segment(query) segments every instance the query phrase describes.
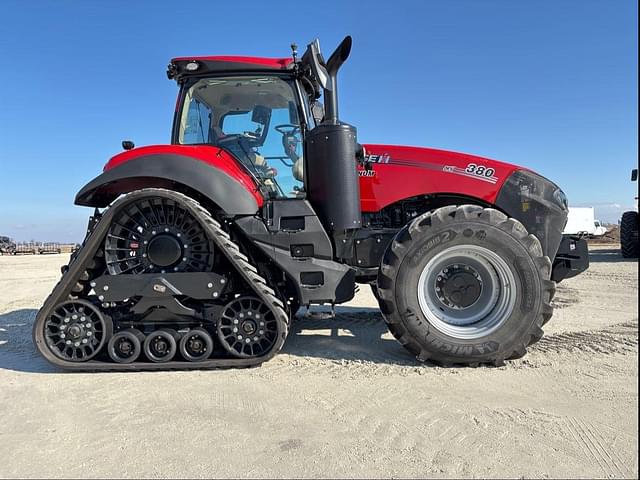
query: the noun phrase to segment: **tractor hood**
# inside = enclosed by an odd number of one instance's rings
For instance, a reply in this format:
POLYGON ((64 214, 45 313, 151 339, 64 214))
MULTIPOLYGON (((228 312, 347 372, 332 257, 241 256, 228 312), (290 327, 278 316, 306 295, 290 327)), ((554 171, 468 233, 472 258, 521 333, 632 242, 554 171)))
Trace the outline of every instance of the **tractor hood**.
POLYGON ((508 177, 517 170, 524 170, 514 165, 473 155, 431 148, 374 144, 366 144, 365 168, 360 171, 362 204, 363 211, 377 211, 401 199, 429 193, 446 193, 472 197, 494 204, 500 189, 508 177))
POLYGON ((556 184, 530 170, 510 164, 473 155, 427 148, 372 144, 364 146, 366 151, 365 162, 359 171, 362 212, 376 212, 398 201, 424 195, 450 195, 475 203, 481 202, 499 209, 526 225, 529 232, 535 234, 541 242, 544 253, 553 259, 558 248, 568 213, 567 197, 556 184))

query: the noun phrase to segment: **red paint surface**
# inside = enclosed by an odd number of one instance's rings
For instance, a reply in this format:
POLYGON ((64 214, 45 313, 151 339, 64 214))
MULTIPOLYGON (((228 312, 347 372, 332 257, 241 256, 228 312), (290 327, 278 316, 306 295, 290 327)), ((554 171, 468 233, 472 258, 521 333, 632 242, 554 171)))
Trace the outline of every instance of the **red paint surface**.
POLYGON ((199 145, 195 146, 179 145, 153 145, 137 148, 123 152, 111 158, 104 168, 105 171, 127 162, 144 156, 153 155, 181 155, 190 157, 201 161, 214 168, 221 170, 244 186, 254 197, 260 208, 263 205, 264 201, 253 178, 237 162, 232 156, 222 149, 212 146, 207 146, 199 145))
MULTIPOLYGON (((506 178, 516 170, 521 168, 511 164, 472 155, 429 148, 368 144, 365 145, 367 155, 381 155, 389 157, 389 163, 373 163, 374 177, 360 177, 361 209, 365 212, 374 212, 400 200, 423 194, 439 193, 458 194, 481 199, 491 204, 495 203, 497 195, 506 178), (496 183, 491 183, 447 171, 444 167, 455 167, 464 169, 471 163, 495 169, 496 183), (397 164, 404 161, 411 164, 397 164)), ((172 154, 188 156, 206 163, 213 168, 220 169, 244 186, 254 197, 260 207, 265 203, 254 180, 232 156, 222 149, 212 146, 156 145, 136 148, 116 155, 105 165, 104 170, 113 168, 123 163, 144 156, 158 154, 172 154)))
POLYGON ((267 67, 267 68, 282 69, 286 67, 293 62, 292 58, 272 58, 243 56, 201 56, 199 57, 179 57, 172 59, 172 63, 177 62, 200 61, 205 62, 231 62, 249 64, 254 64, 262 68, 267 67))
POLYGON ((376 163, 372 165, 376 175, 372 177, 360 177, 361 209, 367 212, 375 212, 397 201, 422 194, 439 193, 446 193, 464 195, 481 199, 491 204, 495 203, 498 191, 508 176, 520 167, 502 162, 472 155, 428 148, 370 144, 365 144, 366 155, 388 155, 391 163, 376 163), (464 169, 471 163, 495 169, 496 184, 490 183, 458 174, 444 171, 445 165, 464 169), (413 165, 398 165, 393 162, 411 162, 413 165))

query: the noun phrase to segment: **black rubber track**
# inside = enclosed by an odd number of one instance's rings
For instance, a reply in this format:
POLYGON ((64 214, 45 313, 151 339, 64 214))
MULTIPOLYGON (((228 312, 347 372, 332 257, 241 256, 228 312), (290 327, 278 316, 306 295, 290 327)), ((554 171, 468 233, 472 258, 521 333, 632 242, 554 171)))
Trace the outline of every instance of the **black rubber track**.
POLYGON ((638 227, 639 229, 638 218, 638 212, 633 211, 623 212, 620 225, 620 235, 621 253, 624 258, 637 258, 639 254, 638 227))
POLYGON ((380 305, 387 327, 394 337, 420 361, 430 361, 444 366, 465 365, 474 367, 483 364, 502 366, 506 360, 520 358, 526 354, 526 348, 542 338, 543 334, 542 326, 550 319, 553 313, 551 301, 555 293, 555 282, 550 280, 551 262, 549 258, 543 255, 539 240, 534 236, 529 234, 520 222, 507 216, 498 210, 471 205, 461 206, 446 206, 424 214, 418 217, 398 232, 385 254, 378 274, 377 291, 380 298, 380 305), (398 310, 396 303, 396 288, 401 288, 395 280, 408 248, 414 237, 426 235, 432 226, 468 221, 485 223, 499 229, 517 239, 529 252, 537 268, 542 288, 542 304, 534 321, 520 343, 512 348, 510 352, 498 352, 494 358, 479 360, 462 358, 454 361, 426 349, 413 337, 403 322, 403 317, 398 310))
POLYGON ((104 212, 100 221, 86 239, 81 250, 74 256, 66 271, 37 314, 33 330, 33 338, 37 349, 51 364, 64 369, 79 371, 122 371, 230 368, 234 367, 243 368, 257 366, 273 357, 282 348, 288 332, 288 318, 283 304, 272 289, 227 234, 202 206, 189 197, 180 193, 164 189, 143 189, 120 197, 104 212), (96 258, 102 255, 101 249, 104 238, 115 214, 128 203, 144 198, 154 196, 164 197, 180 203, 201 223, 207 234, 214 242, 216 247, 222 252, 253 291, 273 312, 279 324, 280 333, 271 350, 261 356, 252 358, 232 358, 210 359, 200 362, 172 361, 164 363, 136 362, 129 364, 121 364, 91 360, 84 362, 72 362, 61 360, 48 350, 43 337, 43 324, 57 304, 86 291, 85 281, 89 276, 86 272, 95 266, 96 258))

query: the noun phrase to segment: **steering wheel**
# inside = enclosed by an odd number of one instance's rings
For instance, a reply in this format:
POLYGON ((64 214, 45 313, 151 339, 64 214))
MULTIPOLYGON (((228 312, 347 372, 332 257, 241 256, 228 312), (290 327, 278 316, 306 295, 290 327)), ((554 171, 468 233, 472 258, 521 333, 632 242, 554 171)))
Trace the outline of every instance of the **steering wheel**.
POLYGON ((276 131, 277 131, 283 135, 291 135, 295 133, 300 130, 300 129, 299 125, 289 124, 282 124, 274 127, 276 131))

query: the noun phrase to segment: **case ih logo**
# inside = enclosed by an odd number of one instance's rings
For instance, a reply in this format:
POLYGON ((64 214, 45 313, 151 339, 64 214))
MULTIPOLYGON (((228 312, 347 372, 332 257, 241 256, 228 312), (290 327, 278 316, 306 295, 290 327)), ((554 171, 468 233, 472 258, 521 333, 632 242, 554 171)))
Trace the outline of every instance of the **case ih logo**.
POLYGON ((391 162, 391 158, 388 154, 384 154, 380 155, 368 154, 370 155, 365 155, 365 161, 371 163, 389 163, 391 162))

